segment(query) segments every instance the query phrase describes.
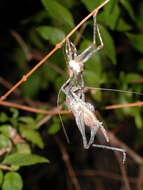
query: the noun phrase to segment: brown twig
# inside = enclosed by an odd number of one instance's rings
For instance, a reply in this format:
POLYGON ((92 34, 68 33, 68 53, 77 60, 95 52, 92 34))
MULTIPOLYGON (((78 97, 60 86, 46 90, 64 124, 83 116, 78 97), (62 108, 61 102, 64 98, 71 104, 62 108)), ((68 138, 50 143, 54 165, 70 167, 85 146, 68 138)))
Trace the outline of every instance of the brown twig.
POLYGON ((9 90, 2 96, 0 97, 0 101, 5 100, 7 97, 8 96, 20 85, 27 80, 27 78, 41 66, 46 60, 60 48, 61 48, 65 41, 80 27, 92 16, 100 10, 98 9, 101 9, 105 4, 109 2, 109 0, 106 0, 96 8, 85 17, 71 32, 59 43, 45 56, 42 60, 38 63, 26 74, 9 90))
POLYGON ((135 189, 140 190, 143 186, 143 168, 141 167, 139 167, 139 174, 137 184, 137 188, 135 189))
POLYGON ((3 170, 12 171, 14 170, 12 168, 5 165, 0 164, 0 168, 3 170))
POLYGON ((124 184, 126 190, 131 190, 130 184, 128 178, 126 171, 125 166, 122 162, 119 152, 114 152, 115 154, 120 167, 120 172, 121 170, 122 177, 124 184))
POLYGON ((57 144, 59 147, 62 154, 62 157, 66 165, 68 172, 70 178, 72 183, 75 188, 75 190, 81 190, 79 183, 77 179, 76 174, 73 168, 68 154, 64 146, 61 141, 58 137, 55 137, 55 141, 56 139, 57 144))
POLYGON ((143 83, 143 78, 139 78, 141 79, 137 79, 130 82, 133 83, 137 83, 138 84, 139 83, 143 83))
POLYGON ((60 114, 70 114, 70 111, 64 110, 60 110, 48 111, 40 109, 38 109, 22 105, 16 104, 17 103, 13 103, 6 101, 1 101, 0 104, 1 105, 8 107, 12 107, 20 109, 31 112, 45 114, 49 114, 53 115, 60 114))
POLYGON ((139 106, 143 106, 143 102, 136 102, 136 103, 122 104, 110 105, 105 107, 105 110, 109 110, 122 108, 131 107, 139 106))

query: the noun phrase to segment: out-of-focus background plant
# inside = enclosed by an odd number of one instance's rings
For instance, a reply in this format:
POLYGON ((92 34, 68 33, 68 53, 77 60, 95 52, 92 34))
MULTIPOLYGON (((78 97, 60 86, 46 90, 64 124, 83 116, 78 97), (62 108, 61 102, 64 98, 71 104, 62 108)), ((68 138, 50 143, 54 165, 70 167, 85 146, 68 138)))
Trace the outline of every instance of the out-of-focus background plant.
MULTIPOLYGON (((96 150, 92 148, 87 151, 83 149, 82 140, 72 115, 64 115, 63 119, 71 144, 67 144, 61 128, 61 123, 58 116, 48 116, 18 110, 14 108, 8 108, 0 106, 0 186, 2 190, 19 190, 24 189, 39 190, 47 188, 60 189, 80 189, 84 190, 93 189, 122 189, 128 186, 128 190, 133 189, 141 190, 143 188, 142 165, 136 162, 136 161, 127 156, 126 173, 125 177, 120 170, 120 166, 116 158, 112 152, 101 150, 96 150), (75 182, 72 177, 76 178, 75 182), (63 156, 67 155, 67 159, 63 156)), ((18 1, 10 1, 2 0, 0 3, 0 13, 1 17, 0 32, 0 50, 1 54, 0 59, 1 64, 0 73, 0 96, 7 90, 35 65, 40 60, 59 42, 91 11, 104 1, 98 0, 42 0, 36 1, 32 0, 18 1)), ((111 88, 142 93, 143 89, 143 79, 142 75, 143 71, 143 1, 111 0, 98 14, 97 19, 104 44, 104 48, 93 56, 89 61, 85 63, 85 70, 84 75, 86 86, 95 87, 111 88)), ((103 108, 107 105, 118 104, 123 104, 142 101, 143 97, 137 94, 112 92, 96 90, 96 92, 91 90, 86 94, 87 100, 93 103, 102 116, 109 130, 117 136, 133 150, 142 156, 143 142, 143 130, 142 107, 129 107, 108 111, 103 108)), ((56 108, 57 95, 61 86, 65 82, 68 77, 64 46, 53 55, 35 72, 18 88, 7 99, 14 103, 24 104, 29 106, 47 110, 52 110, 56 108)), ((91 19, 76 32, 70 39, 77 45, 79 52, 86 48, 92 41, 93 20, 91 19)), ((65 101, 62 96, 60 102, 65 101)), ((101 143, 100 140, 96 139, 96 142, 101 143)))

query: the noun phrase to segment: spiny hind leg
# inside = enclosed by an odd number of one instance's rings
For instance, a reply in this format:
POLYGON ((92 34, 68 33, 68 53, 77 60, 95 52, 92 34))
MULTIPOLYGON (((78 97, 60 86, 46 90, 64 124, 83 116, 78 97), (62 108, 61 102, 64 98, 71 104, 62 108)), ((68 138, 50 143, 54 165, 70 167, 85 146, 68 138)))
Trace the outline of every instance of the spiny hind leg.
POLYGON ((109 142, 109 138, 107 132, 104 127, 103 124, 103 122, 100 122, 97 118, 95 114, 94 126, 95 126, 99 129, 100 129, 104 136, 107 142, 109 142))

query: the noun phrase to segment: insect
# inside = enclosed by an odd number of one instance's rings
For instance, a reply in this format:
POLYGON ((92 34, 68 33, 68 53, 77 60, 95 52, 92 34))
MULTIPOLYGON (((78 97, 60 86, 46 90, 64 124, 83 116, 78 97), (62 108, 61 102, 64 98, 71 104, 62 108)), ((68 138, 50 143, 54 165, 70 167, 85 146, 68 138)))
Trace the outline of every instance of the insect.
POLYGON ((68 107, 72 112, 74 116, 79 130, 82 136, 83 141, 83 145, 85 149, 88 149, 91 145, 95 147, 104 148, 119 151, 123 153, 123 162, 125 161, 126 157, 125 150, 119 148, 102 145, 93 144, 94 140, 94 138, 98 130, 101 130, 107 142, 109 142, 109 139, 106 131, 103 125, 103 123, 98 120, 95 114, 95 111, 93 105, 87 102, 85 102, 84 87, 83 73, 84 69, 84 63, 95 53, 100 50, 103 46, 103 42, 100 33, 99 29, 96 23, 96 13, 93 17, 93 43, 82 52, 80 53, 82 54, 77 55, 77 50, 75 46, 71 41, 67 40, 66 43, 66 50, 68 66, 69 75, 69 79, 65 82, 61 88, 61 89, 64 93, 66 96, 66 103, 68 107), (90 129, 90 138, 88 142, 87 141, 86 134, 85 130, 87 125, 90 129), (97 33, 99 38, 100 44, 99 46, 96 46, 96 34, 97 33))
POLYGON ((71 110, 75 118, 77 126, 81 133, 83 140, 83 145, 85 149, 88 149, 91 145, 95 147, 108 149, 122 152, 123 154, 123 163, 125 162, 126 158, 126 154, 124 149, 113 147, 108 146, 104 145, 93 144, 95 136, 98 130, 101 130, 107 142, 109 142, 109 139, 106 131, 103 125, 103 123, 98 120, 95 114, 95 110, 93 105, 89 103, 82 100, 78 95, 78 89, 80 92, 80 88, 76 87, 69 88, 68 84, 67 86, 62 86, 62 91, 65 93, 66 97, 66 103, 69 109, 70 110, 71 110), (88 143, 87 140, 85 130, 85 129, 87 125, 90 129, 90 138, 88 143))

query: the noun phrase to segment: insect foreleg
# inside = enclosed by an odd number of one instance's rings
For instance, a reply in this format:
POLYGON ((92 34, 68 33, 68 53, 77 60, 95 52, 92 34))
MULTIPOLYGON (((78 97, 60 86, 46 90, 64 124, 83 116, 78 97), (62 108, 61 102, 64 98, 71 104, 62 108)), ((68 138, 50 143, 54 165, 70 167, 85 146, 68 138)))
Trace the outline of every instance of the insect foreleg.
POLYGON ((65 49, 68 60, 68 63, 70 60, 74 60, 77 55, 77 51, 75 46, 68 38, 66 41, 66 45, 65 49))
POLYGON ((71 77, 62 85, 61 90, 65 93, 63 94, 68 95, 70 90, 72 87, 72 85, 73 77, 71 77))

